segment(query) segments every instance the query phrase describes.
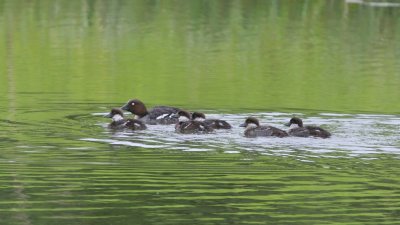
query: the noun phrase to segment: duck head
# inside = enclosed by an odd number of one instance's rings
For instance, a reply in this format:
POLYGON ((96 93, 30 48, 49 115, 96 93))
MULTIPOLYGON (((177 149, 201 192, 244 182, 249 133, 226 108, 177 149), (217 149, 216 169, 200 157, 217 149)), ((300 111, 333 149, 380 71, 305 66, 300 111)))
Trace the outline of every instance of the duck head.
POLYGON ((144 104, 144 103, 137 99, 131 99, 133 100, 129 100, 125 105, 120 108, 123 110, 128 111, 140 117, 142 117, 148 114, 147 110, 144 104))
POLYGON ((114 120, 112 121, 117 121, 123 119, 124 115, 123 116, 123 111, 121 109, 117 108, 112 108, 109 114, 105 115, 104 117, 108 118, 112 118, 114 120))
POLYGON ((206 118, 204 113, 198 112, 193 112, 192 115, 192 120, 197 121, 204 121, 205 119, 206 118))
POLYGON ((259 122, 257 118, 253 117, 248 117, 243 124, 240 125, 240 127, 244 127, 253 126, 257 127, 259 126, 259 122))
POLYGON ((191 115, 188 111, 182 110, 178 111, 174 116, 173 114, 173 118, 177 118, 179 122, 183 122, 188 121, 191 119, 191 115))
POLYGON ((292 117, 288 123, 285 123, 285 125, 291 127, 293 125, 295 125, 299 127, 303 127, 303 123, 301 119, 297 117, 292 117))

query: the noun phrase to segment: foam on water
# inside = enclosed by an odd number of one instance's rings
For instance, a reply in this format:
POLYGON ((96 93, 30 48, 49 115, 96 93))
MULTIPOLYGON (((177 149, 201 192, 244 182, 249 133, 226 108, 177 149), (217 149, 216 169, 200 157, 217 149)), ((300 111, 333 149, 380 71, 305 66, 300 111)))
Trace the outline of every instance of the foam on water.
MULTIPOLYGON (((322 113, 316 116, 302 117, 305 125, 318 125, 324 127, 332 133, 332 137, 327 139, 291 137, 283 138, 247 138, 243 136, 243 128, 238 126, 249 116, 255 116, 259 118, 261 124, 268 124, 286 130, 288 129, 284 125, 294 113, 275 113, 224 114, 208 114, 207 118, 222 118, 226 120, 234 127, 230 130, 218 130, 212 133, 199 135, 195 134, 176 134, 173 125, 149 125, 146 131, 126 131, 112 132, 106 128, 108 124, 101 124, 105 129, 104 134, 108 138, 81 138, 85 141, 108 143, 114 145, 120 145, 153 149, 175 150, 196 152, 209 151, 221 151, 230 154, 244 152, 258 152, 264 154, 281 155, 281 156, 298 154, 298 152, 307 152, 318 155, 318 157, 344 157, 386 153, 391 154, 400 154, 399 140, 400 117, 393 115, 351 114, 322 113)), ((307 158, 302 160, 311 160, 307 158)))

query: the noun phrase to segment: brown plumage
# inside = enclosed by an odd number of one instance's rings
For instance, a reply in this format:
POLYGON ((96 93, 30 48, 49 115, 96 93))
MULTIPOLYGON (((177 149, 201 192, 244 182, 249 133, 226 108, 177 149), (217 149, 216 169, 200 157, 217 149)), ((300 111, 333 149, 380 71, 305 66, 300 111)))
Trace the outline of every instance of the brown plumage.
POLYGON ((178 121, 174 116, 180 109, 174 107, 164 106, 157 106, 153 107, 149 112, 143 102, 137 99, 133 99, 128 101, 125 105, 120 108, 127 111, 128 111, 137 116, 137 120, 138 119, 148 124, 174 124, 178 122, 178 121))
POLYGON ((206 119, 205 114, 200 112, 193 112, 192 115, 192 120, 196 121, 200 121, 204 122, 207 126, 211 127, 214 129, 230 129, 232 128, 230 124, 224 120, 216 119, 206 119))
POLYGON ((260 125, 258 119, 253 117, 248 117, 243 124, 239 125, 242 127, 246 127, 244 134, 247 137, 267 137, 271 136, 278 137, 286 137, 288 136, 287 132, 272 126, 264 125, 260 125))
POLYGON ((311 136, 315 137, 328 138, 331 136, 331 133, 322 128, 321 128, 317 126, 303 126, 303 123, 301 119, 296 117, 294 117, 289 121, 290 122, 284 125, 290 126, 293 124, 297 124, 297 127, 289 129, 288 133, 292 136, 303 137, 307 137, 311 136))
POLYGON ((196 134, 204 133, 208 133, 213 131, 213 128, 201 121, 195 121, 191 119, 191 114, 186 111, 182 110, 177 113, 178 118, 179 116, 179 121, 175 126, 175 131, 178 133, 187 134, 191 134, 198 133, 196 134))

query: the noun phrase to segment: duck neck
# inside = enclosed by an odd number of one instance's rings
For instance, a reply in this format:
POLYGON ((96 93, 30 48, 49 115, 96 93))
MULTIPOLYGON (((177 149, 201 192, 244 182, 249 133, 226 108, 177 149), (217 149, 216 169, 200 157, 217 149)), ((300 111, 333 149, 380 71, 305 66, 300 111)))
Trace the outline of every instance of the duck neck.
POLYGON ((121 115, 117 114, 113 116, 112 119, 115 123, 116 122, 120 121, 124 119, 121 115))
POLYGON ((249 123, 246 127, 246 129, 253 129, 259 127, 258 125, 253 123, 249 123))
POLYGON ((190 120, 190 119, 185 116, 179 116, 178 121, 181 122, 186 122, 190 120))
POLYGON ((136 108, 133 113, 139 118, 142 118, 148 115, 149 114, 145 106, 143 104, 143 106, 136 108))
POLYGON ((205 119, 201 117, 197 117, 193 120, 195 121, 204 122, 205 120, 205 119))

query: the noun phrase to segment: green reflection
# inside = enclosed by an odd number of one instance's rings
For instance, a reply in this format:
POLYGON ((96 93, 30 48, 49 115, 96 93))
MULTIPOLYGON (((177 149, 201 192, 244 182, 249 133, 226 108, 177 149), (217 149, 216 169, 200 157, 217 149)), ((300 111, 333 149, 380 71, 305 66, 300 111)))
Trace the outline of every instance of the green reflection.
POLYGON ((400 55, 399 39, 400 13, 399 8, 375 8, 335 1, 121 1, 2 1, 0 24, 4 31, 1 40, 4 58, 1 88, 8 96, 6 100, 10 107, 36 103, 18 94, 24 92, 62 93, 63 102, 79 102, 84 101, 120 104, 130 98, 137 97, 149 104, 176 104, 197 108, 226 109, 260 109, 276 111, 290 109, 340 111, 344 112, 363 111, 386 113, 399 113, 397 100, 400 95, 400 68, 397 62, 400 55))
MULTIPOLYGON (((397 224, 400 213, 399 192, 400 185, 398 155, 373 154, 361 157, 351 155, 343 149, 321 156, 306 150, 295 150, 289 155, 270 154, 266 157, 256 152, 223 153, 219 145, 209 152, 193 152, 118 146, 106 143, 96 143, 80 140, 88 137, 103 139, 114 138, 97 123, 106 122, 90 113, 108 111, 108 107, 120 105, 130 98, 139 98, 149 105, 169 104, 191 109, 199 108, 233 112, 258 111, 300 111, 308 113, 317 111, 399 113, 400 79, 400 8, 377 8, 337 1, 288 1, 156 0, 75 0, 0 0, 0 93, 0 225, 91 224, 325 224, 397 224)), ((382 138, 396 136, 398 124, 373 124, 383 129, 382 138)), ((267 153, 285 149, 267 149, 267 153)), ((335 128, 340 131, 340 123, 335 128)))

